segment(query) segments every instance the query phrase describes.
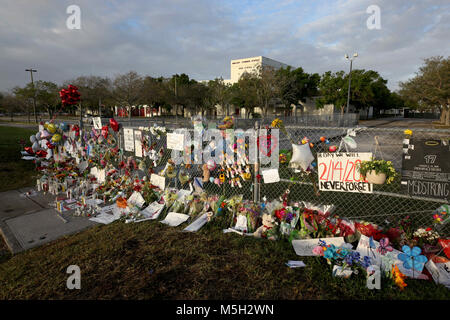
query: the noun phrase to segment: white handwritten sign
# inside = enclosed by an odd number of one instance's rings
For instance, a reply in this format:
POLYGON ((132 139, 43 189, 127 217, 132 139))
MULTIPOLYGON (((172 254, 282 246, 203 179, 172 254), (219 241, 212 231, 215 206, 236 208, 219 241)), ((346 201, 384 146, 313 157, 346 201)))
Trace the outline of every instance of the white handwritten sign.
POLYGON ((280 179, 278 169, 270 169, 268 170, 263 170, 262 173, 264 181, 264 183, 275 183, 280 181, 280 179))
POLYGON ((156 174, 151 174, 150 183, 158 187, 159 189, 164 190, 165 188, 165 177, 160 176, 156 174))
POLYGON ((183 134, 171 133, 167 133, 167 148, 170 149, 181 151, 185 150, 184 149, 184 136, 183 134))
POLYGON ((135 155, 138 157, 142 157, 143 155, 142 144, 141 139, 142 135, 142 131, 138 130, 136 130, 134 131, 134 135, 135 155))
POLYGON ((156 201, 152 203, 143 210, 141 212, 142 215, 147 218, 153 220, 158 218, 164 207, 164 204, 161 204, 156 201))
POLYGON ((450 262, 442 263, 436 263, 431 260, 425 264, 425 266, 428 270, 432 276, 434 281, 439 284, 439 283, 444 285, 448 288, 450 289, 450 262))
POLYGON ((134 191, 132 195, 128 198, 127 202, 140 208, 141 208, 145 201, 142 196, 140 192, 134 191))
POLYGON ((102 129, 102 125, 101 118, 99 117, 94 117, 93 119, 93 123, 94 129, 100 130, 102 129))
POLYGON ((169 212, 165 219, 162 221, 160 222, 171 226, 177 226, 183 223, 188 220, 190 216, 185 214, 182 214, 174 212, 169 212))
POLYGON ((366 181, 361 181, 361 175, 355 166, 362 161, 371 160, 372 156, 372 153, 317 153, 318 166, 319 188, 322 191, 358 192, 361 193, 372 193, 374 186, 366 181))
POLYGON ((124 128, 124 150, 127 151, 134 151, 134 133, 132 128, 124 128))

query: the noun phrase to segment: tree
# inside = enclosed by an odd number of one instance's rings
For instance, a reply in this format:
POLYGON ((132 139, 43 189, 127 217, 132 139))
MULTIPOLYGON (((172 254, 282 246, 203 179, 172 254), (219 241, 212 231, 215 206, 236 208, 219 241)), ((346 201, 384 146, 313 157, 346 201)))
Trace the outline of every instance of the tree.
POLYGON ((245 107, 247 110, 246 116, 249 117, 249 115, 254 113, 254 109, 258 106, 258 93, 257 91, 260 84, 259 76, 253 73, 248 73, 243 73, 238 82, 234 84, 231 88, 231 103, 236 106, 240 109, 245 107))
POLYGON ((118 103, 125 106, 128 111, 129 120, 131 117, 132 107, 140 101, 142 100, 143 88, 143 79, 138 73, 134 71, 129 72, 124 74, 120 74, 116 76, 113 82, 113 99, 118 103))
POLYGON ((230 114, 230 105, 231 93, 230 86, 225 84, 222 78, 217 78, 208 82, 208 86, 211 100, 212 100, 212 104, 216 105, 220 105, 225 111, 226 115, 229 116, 230 114))
POLYGON ((10 115, 11 121, 14 121, 14 113, 24 110, 25 106, 26 108, 24 100, 12 94, 8 93, 4 94, 2 94, 2 97, 0 101, 0 108, 10 115))
POLYGON ((412 105, 419 110, 425 110, 433 108, 439 108, 441 112, 440 122, 441 124, 450 125, 450 112, 449 108, 450 104, 450 57, 445 58, 441 56, 437 56, 425 59, 424 58, 424 63, 414 77, 405 82, 400 82, 400 95, 406 100, 408 104, 412 105))
POLYGON ((168 88, 167 95, 168 103, 175 106, 176 115, 179 115, 179 108, 181 105, 182 111, 182 116, 184 116, 185 110, 189 102, 188 101, 190 98, 190 91, 192 87, 197 81, 188 78, 190 77, 186 74, 182 73, 181 75, 176 74, 171 77, 167 84, 168 88))
MULTIPOLYGON (((377 71, 369 70, 357 69, 352 71, 351 75, 352 79, 350 94, 350 103, 358 110, 369 107, 380 108, 387 108, 390 92, 386 85, 387 81, 380 76, 377 71)), ((327 104, 333 104, 341 109, 341 113, 343 113, 347 103, 348 83, 348 75, 343 70, 335 73, 329 71, 323 74, 318 85, 320 97, 316 101, 316 106, 320 108, 327 104)))
POLYGON ((333 104, 341 109, 341 113, 343 114, 347 99, 347 91, 345 90, 346 80, 344 76, 345 72, 341 71, 334 73, 327 71, 321 77, 318 87, 320 97, 316 101, 316 106, 321 109, 326 104, 333 104))
POLYGON ((153 110, 155 106, 163 106, 166 104, 167 92, 168 91, 163 81, 163 77, 155 78, 148 76, 146 76, 143 81, 143 86, 142 103, 151 105, 151 113, 153 118, 153 110))
POLYGON ((266 117, 269 106, 276 103, 276 99, 280 97, 281 88, 278 78, 277 80, 275 69, 272 67, 266 66, 262 67, 260 66, 257 71, 257 73, 259 76, 258 81, 258 85, 256 91, 256 95, 258 103, 262 110, 263 117, 266 117))
POLYGON ((28 121, 30 124, 30 110, 32 106, 33 101, 33 97, 35 94, 36 87, 33 87, 31 83, 29 83, 24 88, 16 86, 18 87, 13 88, 12 92, 14 93, 15 97, 17 100, 15 101, 21 101, 21 105, 23 105, 27 114, 28 121))
POLYGON ((48 113, 50 118, 52 118, 58 107, 62 111, 61 104, 59 93, 58 85, 52 82, 39 80, 35 84, 36 96, 36 100, 39 107, 46 109, 48 113))
POLYGON ((77 86, 81 95, 82 103, 84 107, 100 115, 102 114, 102 106, 107 105, 112 105, 114 101, 112 98, 112 84, 110 79, 106 77, 105 78, 91 75, 92 76, 81 76, 73 80, 65 82, 65 86, 71 84, 77 86))

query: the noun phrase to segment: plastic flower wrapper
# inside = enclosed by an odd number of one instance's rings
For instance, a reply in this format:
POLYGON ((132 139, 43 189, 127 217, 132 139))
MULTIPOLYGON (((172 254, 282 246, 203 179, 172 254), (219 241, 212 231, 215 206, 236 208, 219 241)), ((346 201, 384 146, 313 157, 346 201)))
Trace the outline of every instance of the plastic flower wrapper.
POLYGON ((169 208, 172 206, 177 198, 177 190, 173 189, 166 188, 164 191, 162 198, 166 207, 169 208))
POLYGON ((311 210, 316 214, 317 214, 319 218, 319 223, 321 219, 322 219, 331 217, 336 208, 335 205, 325 204, 315 204, 308 202, 303 201, 303 207, 307 209, 311 210))
POLYGON ((375 224, 365 221, 355 221, 355 228, 362 234, 368 237, 373 237, 374 240, 378 241, 385 236, 382 232, 382 230, 375 224))
POLYGON ((171 212, 181 213, 185 213, 186 204, 187 203, 185 202, 190 200, 182 199, 184 200, 177 199, 175 201, 170 209, 171 212))
POLYGON ((233 214, 231 215, 236 215, 237 213, 238 208, 240 207, 243 199, 243 195, 236 195, 226 200, 227 204, 227 210, 231 212, 233 214))
POLYGON ((217 195, 212 195, 208 197, 208 202, 211 209, 214 213, 216 212, 218 208, 218 204, 219 196, 217 195))
POLYGON ((256 205, 251 201, 245 200, 238 209, 237 214, 237 218, 239 215, 243 215, 246 217, 247 223, 247 232, 252 233, 258 228, 260 220, 261 213, 260 208, 260 206, 256 205))
POLYGON ((188 212, 189 215, 193 217, 197 216, 199 214, 204 210, 205 206, 205 198, 207 197, 202 197, 201 195, 195 194, 193 195, 192 196, 192 200, 189 201, 188 212))

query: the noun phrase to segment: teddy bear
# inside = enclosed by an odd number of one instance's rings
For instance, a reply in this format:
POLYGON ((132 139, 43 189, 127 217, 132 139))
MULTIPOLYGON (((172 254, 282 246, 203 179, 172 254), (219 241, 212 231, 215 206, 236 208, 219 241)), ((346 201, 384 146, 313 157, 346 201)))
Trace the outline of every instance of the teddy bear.
POLYGON ((202 181, 204 182, 208 182, 210 179, 210 172, 207 164, 204 164, 202 167, 203 173, 203 177, 202 181))
POLYGON ((262 225, 253 233, 254 237, 262 238, 266 238, 272 240, 276 240, 277 238, 277 230, 278 224, 276 221, 275 217, 270 214, 264 213, 262 217, 262 225))

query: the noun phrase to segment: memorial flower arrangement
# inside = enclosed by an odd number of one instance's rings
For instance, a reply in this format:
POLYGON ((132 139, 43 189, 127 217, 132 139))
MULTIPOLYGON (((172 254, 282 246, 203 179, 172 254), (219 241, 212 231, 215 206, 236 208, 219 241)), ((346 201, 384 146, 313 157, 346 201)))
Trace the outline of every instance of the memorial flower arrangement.
MULTIPOLYGON (((448 255, 448 239, 442 238, 440 227, 444 227, 448 219, 448 205, 440 207, 429 216, 431 226, 420 226, 408 216, 400 220, 396 215, 390 224, 376 224, 370 221, 340 218, 332 205, 311 204, 297 199, 289 202, 290 190, 286 190, 279 199, 268 202, 266 198, 260 203, 244 199, 243 195, 228 197, 223 194, 210 194, 200 191, 179 190, 167 187, 162 191, 148 180, 152 162, 162 157, 154 157, 157 152, 150 139, 143 139, 143 148, 148 154, 142 158, 131 156, 126 158, 113 141, 117 128, 113 122, 112 130, 88 131, 72 126, 47 124, 41 134, 51 140, 45 149, 40 133, 29 139, 34 146, 27 150, 36 154, 37 170, 41 173, 37 183, 39 189, 61 197, 61 192, 66 193, 68 199, 77 199, 76 204, 85 200, 103 200, 103 204, 111 204, 123 214, 136 220, 143 218, 144 209, 151 204, 161 205, 165 214, 172 211, 189 215, 190 221, 207 212, 207 221, 226 226, 235 226, 237 218, 245 217, 245 230, 249 233, 253 232, 265 239, 286 239, 290 241, 331 237, 343 237, 347 243, 338 246, 321 241, 313 250, 314 254, 321 257, 334 266, 354 272, 380 262, 353 249, 362 234, 380 243, 370 249, 380 257, 382 270, 402 289, 406 286, 404 279, 409 276, 408 267, 414 268, 414 272, 422 272, 425 259, 446 263, 443 254, 448 255), (132 194, 142 196, 144 205, 133 203, 132 194), (91 169, 105 170, 104 178, 91 169), (48 159, 43 158, 45 153, 52 154, 48 159)), ((189 166, 182 168, 170 159, 160 175, 170 179, 178 179, 188 187, 193 177, 189 166)), ((225 177, 217 178, 219 188, 230 187, 227 178, 245 173, 233 165, 226 167, 211 162, 206 168, 210 174, 219 173, 225 177)), ((156 126, 146 130, 159 137, 166 132, 165 128, 156 126)), ((388 169, 387 183, 391 182, 395 173, 390 162, 383 163, 388 169)), ((285 130, 281 120, 275 119, 271 126, 285 130)), ((289 162, 289 154, 281 153, 280 162, 289 162)), ((87 215, 95 218, 97 208, 93 205, 87 215)), ((301 144, 306 144, 310 141, 304 137, 301 144)), ((163 212, 158 219, 165 218, 163 212)), ((215 181, 207 178, 206 183, 215 181)), ((373 160, 374 164, 382 160, 373 160)))
POLYGON ((371 265, 371 261, 370 257, 366 256, 361 256, 360 252, 352 250, 352 246, 347 243, 339 246, 335 246, 334 244, 327 244, 324 240, 319 240, 318 245, 313 249, 313 253, 326 259, 328 264, 332 265, 336 265, 342 267, 342 269, 352 270, 353 272, 358 273, 358 268, 360 267, 366 269, 371 265))
POLYGON ((433 246, 437 244, 438 240, 440 239, 440 235, 435 231, 431 228, 427 228, 420 228, 416 230, 413 234, 414 239, 413 239, 416 244, 422 247, 426 244, 433 246))

